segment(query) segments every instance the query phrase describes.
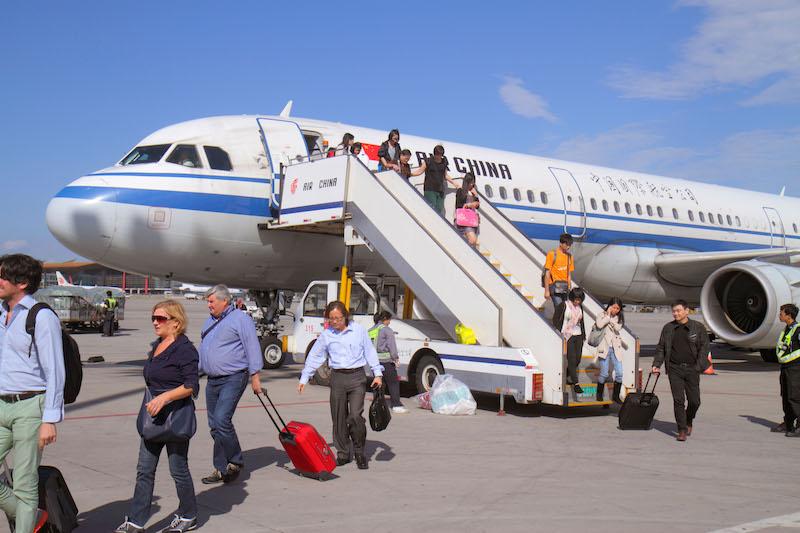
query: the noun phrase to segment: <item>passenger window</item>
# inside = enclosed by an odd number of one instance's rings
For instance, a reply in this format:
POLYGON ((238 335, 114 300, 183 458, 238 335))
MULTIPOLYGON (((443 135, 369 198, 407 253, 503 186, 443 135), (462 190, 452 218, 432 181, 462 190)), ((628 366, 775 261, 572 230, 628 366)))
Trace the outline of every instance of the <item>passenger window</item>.
POLYGON ((327 305, 327 285, 320 284, 316 284, 309 290, 303 304, 303 314, 306 316, 319 317, 323 317, 325 309, 327 305))
POLYGON ((128 165, 154 163, 159 161, 170 147, 170 144, 161 144, 163 145, 140 146, 135 148, 119 162, 123 166, 128 165))
POLYGON ((500 186, 499 189, 499 194, 500 198, 504 200, 507 199, 507 192, 505 188, 506 187, 500 186))
POLYGON ((694 215, 692 210, 688 210, 688 217, 690 221, 694 221, 694 215))
POLYGON ((636 211, 637 215, 642 215, 643 213, 642 208, 640 204, 636 204, 636 211))
POLYGON ((180 165, 191 168, 202 168, 202 165, 200 161, 196 147, 193 145, 177 145, 166 160, 167 162, 180 165))
POLYGON ((741 221, 739 216, 735 216, 735 220, 737 227, 741 227, 741 221))
POLYGON ((218 147, 210 146, 205 146, 203 147, 211 169, 227 171, 232 171, 232 165, 228 153, 224 150, 218 147))
POLYGON ((730 215, 726 215, 726 220, 728 225, 731 226, 733 225, 731 216, 730 215))
POLYGON ((487 198, 492 198, 493 196, 493 191, 490 185, 486 184, 488 185, 485 185, 485 194, 487 198))
POLYGON ((663 218, 663 210, 661 206, 657 206, 657 213, 660 218, 663 218))
POLYGON ((699 218, 701 222, 705 222, 705 216, 703 212, 699 212, 699 218))
POLYGON ((546 205, 548 202, 548 197, 547 193, 543 192, 541 192, 540 195, 540 199, 542 203, 546 205))
POLYGON ((679 218, 678 210, 674 208, 673 207, 672 212, 673 216, 675 220, 678 220, 679 218))
POLYGON ((723 225, 724 223, 723 218, 721 214, 717 214, 717 219, 719 223, 719 225, 723 225))
POLYGON ((653 211, 652 206, 648 205, 646 207, 647 215, 649 216, 653 216, 653 211))
POLYGON ((602 200, 602 204, 603 210, 607 212, 609 204, 608 204, 607 200, 602 200))
POLYGON ((709 211, 708 215, 709 223, 714 224, 714 217, 713 213, 710 213, 709 211))
POLYGON ((595 199, 591 197, 590 202, 590 203, 592 210, 597 210, 597 203, 595 199))
POLYGON ((620 213, 620 206, 619 202, 615 201, 614 200, 613 205, 614 209, 616 213, 620 213))
POLYGON ((517 201, 521 201, 521 194, 519 190, 520 189, 514 188, 513 191, 513 195, 515 200, 517 201))
POLYGON ((798 232, 798 228, 796 223, 793 223, 793 230, 796 234, 798 232))
POLYGON ((630 203, 627 202, 623 205, 625 205, 625 210, 628 215, 632 214, 631 206, 630 203))
POLYGON ((527 190, 527 198, 529 203, 535 203, 535 193, 531 190, 527 190))

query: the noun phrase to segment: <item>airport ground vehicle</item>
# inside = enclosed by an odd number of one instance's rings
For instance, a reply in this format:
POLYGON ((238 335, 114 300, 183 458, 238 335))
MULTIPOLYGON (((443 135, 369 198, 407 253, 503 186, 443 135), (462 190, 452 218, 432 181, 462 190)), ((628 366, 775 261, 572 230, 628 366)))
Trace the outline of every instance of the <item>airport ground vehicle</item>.
MULTIPOLYGON (((445 372, 454 375, 467 384, 472 390, 495 393, 499 390, 514 397, 519 404, 542 401, 543 375, 530 349, 490 346, 456 344, 438 323, 432 320, 407 320, 393 319, 390 326, 395 332, 399 355, 398 374, 402 381, 408 381, 420 392, 429 391, 436 376, 445 372)), ((312 281, 296 305, 292 333, 284 337, 287 350, 292 353, 295 361, 302 363, 325 326, 323 312, 328 302, 338 299, 340 281, 312 281)), ((353 320, 368 328, 374 324, 373 315, 381 307, 395 314, 399 280, 355 275, 351 292, 351 309, 353 320)), ((324 364, 314 377, 317 384, 328 385, 331 371, 324 364)))
POLYGON ((101 332, 103 323, 105 310, 102 304, 106 297, 106 291, 111 290, 117 302, 114 327, 119 329, 119 321, 124 320, 125 294, 121 289, 111 289, 106 287, 90 288, 75 286, 53 286, 38 290, 33 297, 38 301, 46 303, 55 311, 63 325, 70 329, 95 329, 101 332))

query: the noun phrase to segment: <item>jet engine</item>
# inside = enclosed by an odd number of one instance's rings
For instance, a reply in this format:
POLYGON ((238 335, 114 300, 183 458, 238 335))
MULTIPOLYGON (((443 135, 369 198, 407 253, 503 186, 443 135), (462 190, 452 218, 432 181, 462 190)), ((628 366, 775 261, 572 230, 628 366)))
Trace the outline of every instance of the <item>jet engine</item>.
POLYGON ((764 360, 775 360, 774 349, 778 337, 785 325, 777 320, 780 306, 786 303, 797 303, 800 298, 800 269, 794 267, 753 260, 729 264, 713 272, 704 283, 701 294, 701 308, 708 327, 720 338, 733 345, 760 349, 764 360))

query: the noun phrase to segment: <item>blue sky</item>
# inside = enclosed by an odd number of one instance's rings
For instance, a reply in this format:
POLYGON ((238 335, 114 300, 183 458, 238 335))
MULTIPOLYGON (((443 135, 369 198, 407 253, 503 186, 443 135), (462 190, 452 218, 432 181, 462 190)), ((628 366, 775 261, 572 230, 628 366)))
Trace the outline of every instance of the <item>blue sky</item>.
POLYGON ((224 114, 277 114, 290 98, 297 116, 334 120, 516 151, 775 192, 785 184, 789 195, 800 196, 800 5, 796 0, 555 2, 415 2, 392 3, 280 2, 249 1, 15 2, 5 6, 0 29, 0 144, 3 164, 0 176, 5 201, 0 252, 22 251, 50 261, 75 257, 50 236, 43 218, 48 199, 73 178, 115 162, 142 137, 163 126, 188 119, 224 114))

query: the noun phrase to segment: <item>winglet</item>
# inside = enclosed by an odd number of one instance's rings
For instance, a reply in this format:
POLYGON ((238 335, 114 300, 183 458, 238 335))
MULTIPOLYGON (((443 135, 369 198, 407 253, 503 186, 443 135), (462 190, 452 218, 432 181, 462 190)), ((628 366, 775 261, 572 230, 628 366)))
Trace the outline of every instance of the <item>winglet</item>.
POLYGON ((284 118, 288 118, 290 115, 293 103, 294 102, 290 99, 281 112, 279 116, 284 118))
POLYGON ((71 286, 71 285, 64 277, 60 271, 56 271, 56 275, 58 284, 60 286, 71 286))

